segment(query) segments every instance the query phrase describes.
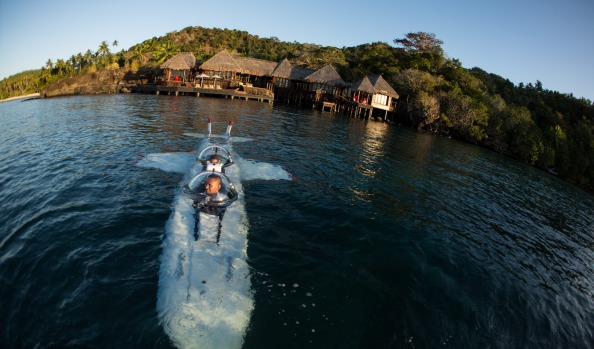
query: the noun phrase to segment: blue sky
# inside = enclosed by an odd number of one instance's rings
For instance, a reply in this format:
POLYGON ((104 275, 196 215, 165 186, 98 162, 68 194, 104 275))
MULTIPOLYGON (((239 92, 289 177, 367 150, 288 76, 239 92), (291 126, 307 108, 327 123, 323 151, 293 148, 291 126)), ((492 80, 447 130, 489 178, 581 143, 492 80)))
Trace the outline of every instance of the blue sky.
POLYGON ((191 26, 212 27, 243 30, 261 37, 276 37, 283 41, 319 44, 324 46, 347 47, 380 41, 392 44, 394 39, 404 38, 407 33, 421 31, 433 33, 444 42, 442 46, 448 57, 459 59, 465 68, 478 67, 506 78, 516 84, 541 81, 544 88, 594 100, 594 0, 551 0, 547 1, 525 0, 476 1, 438 0, 318 1, 304 0, 291 5, 284 1, 242 1, 230 0, 208 1, 114 1, 60 0, 54 1, 0 0, 0 79, 25 70, 42 68, 48 60, 67 59, 73 54, 84 53, 88 48, 95 52, 103 40, 111 43, 116 39, 119 44, 115 51, 128 48, 147 39, 191 26))

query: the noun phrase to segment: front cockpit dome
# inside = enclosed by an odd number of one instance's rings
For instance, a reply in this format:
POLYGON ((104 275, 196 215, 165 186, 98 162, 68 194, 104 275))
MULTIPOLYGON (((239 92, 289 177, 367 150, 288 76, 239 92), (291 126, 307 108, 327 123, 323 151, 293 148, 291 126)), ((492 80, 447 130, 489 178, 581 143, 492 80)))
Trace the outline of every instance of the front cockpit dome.
POLYGON ((225 148, 219 145, 212 145, 203 149, 198 156, 197 159, 203 166, 207 166, 209 164, 216 164, 225 167, 231 165, 233 162, 232 157, 229 151, 225 148))

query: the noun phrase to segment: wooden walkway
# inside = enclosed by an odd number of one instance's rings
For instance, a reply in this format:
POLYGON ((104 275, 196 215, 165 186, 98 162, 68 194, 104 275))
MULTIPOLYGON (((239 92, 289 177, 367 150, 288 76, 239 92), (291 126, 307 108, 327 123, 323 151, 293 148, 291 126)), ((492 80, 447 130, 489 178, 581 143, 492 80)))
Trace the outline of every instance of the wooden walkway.
POLYGON ((176 86, 171 86, 145 85, 143 86, 136 86, 131 88, 131 92, 136 93, 147 93, 161 95, 161 94, 170 95, 186 95, 200 97, 200 96, 221 97, 235 99, 235 98, 247 100, 254 100, 262 102, 267 102, 272 104, 274 100, 274 95, 268 96, 246 93, 246 92, 228 89, 217 89, 176 86))
MULTIPOLYGON (((268 90, 261 88, 248 88, 247 91, 239 91, 234 89, 208 88, 185 86, 141 85, 143 86, 131 86, 128 92, 163 95, 180 95, 202 97, 200 96, 219 97, 234 99, 253 100, 261 102, 274 103, 275 99, 275 95, 268 90), (266 91, 267 95, 263 95, 266 91)), ((351 117, 368 119, 371 118, 388 120, 388 115, 393 115, 392 110, 388 110, 378 109, 369 104, 359 103, 346 98, 337 98, 332 101, 314 101, 308 100, 309 95, 303 92, 295 94, 285 93, 281 90, 277 97, 280 99, 275 102, 298 105, 299 106, 310 106, 314 109, 342 114, 351 117)))

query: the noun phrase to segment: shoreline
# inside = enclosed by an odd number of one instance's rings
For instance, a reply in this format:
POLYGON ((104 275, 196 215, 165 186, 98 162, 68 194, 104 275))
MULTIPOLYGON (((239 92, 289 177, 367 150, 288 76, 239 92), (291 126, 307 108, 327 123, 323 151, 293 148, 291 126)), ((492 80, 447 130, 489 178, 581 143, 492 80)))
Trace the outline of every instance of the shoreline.
POLYGON ((29 98, 36 98, 40 97, 40 93, 34 93, 32 94, 24 95, 20 96, 10 97, 9 98, 0 100, 0 103, 9 101, 22 99, 29 98))

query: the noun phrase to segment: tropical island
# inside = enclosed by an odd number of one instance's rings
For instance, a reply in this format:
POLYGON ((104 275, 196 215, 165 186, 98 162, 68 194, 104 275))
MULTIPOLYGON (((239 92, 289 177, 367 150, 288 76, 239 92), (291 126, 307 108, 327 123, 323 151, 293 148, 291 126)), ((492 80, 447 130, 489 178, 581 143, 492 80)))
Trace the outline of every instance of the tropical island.
POLYGON ((53 90, 57 96, 68 85, 77 84, 74 94, 118 93, 130 87, 154 83, 165 75, 164 63, 183 52, 191 53, 198 62, 206 62, 224 50, 235 56, 272 62, 288 61, 293 68, 316 71, 330 65, 344 81, 361 81, 368 76, 379 76, 397 92, 398 101, 393 106, 391 121, 420 130, 457 139, 491 149, 547 171, 590 192, 594 192, 594 106, 590 100, 545 89, 540 82, 515 85, 507 79, 475 67, 470 69, 464 68, 459 60, 448 58, 440 46, 444 43, 433 34, 424 32, 410 33, 403 38, 394 39, 393 43, 377 42, 351 47, 340 48, 281 41, 274 37, 261 38, 243 31, 213 28, 190 27, 169 33, 162 37, 155 37, 116 53, 111 52, 117 47, 117 40, 110 45, 104 40, 96 51, 74 54, 68 59, 49 60, 41 69, 19 73, 0 81, 0 99, 53 90))

